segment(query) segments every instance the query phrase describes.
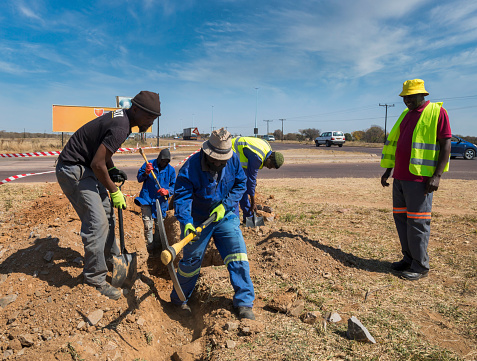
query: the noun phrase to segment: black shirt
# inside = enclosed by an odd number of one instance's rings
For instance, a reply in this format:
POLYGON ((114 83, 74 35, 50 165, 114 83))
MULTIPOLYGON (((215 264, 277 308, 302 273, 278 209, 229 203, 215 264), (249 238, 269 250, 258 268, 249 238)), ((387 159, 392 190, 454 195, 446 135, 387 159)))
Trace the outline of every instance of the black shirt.
POLYGON ((59 157, 58 160, 65 164, 80 164, 89 167, 101 143, 114 154, 120 147, 127 138, 131 132, 130 123, 125 111, 122 108, 113 112, 107 113, 87 123, 77 130, 66 144, 59 157))

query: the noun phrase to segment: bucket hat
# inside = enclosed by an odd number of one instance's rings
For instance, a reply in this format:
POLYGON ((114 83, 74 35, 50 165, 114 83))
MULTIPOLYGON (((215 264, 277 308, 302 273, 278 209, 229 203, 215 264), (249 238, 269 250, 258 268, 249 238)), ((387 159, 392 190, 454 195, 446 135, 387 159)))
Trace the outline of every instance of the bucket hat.
POLYGON ((402 97, 410 95, 419 94, 423 94, 426 96, 430 94, 425 90, 424 85, 424 81, 420 79, 414 79, 412 80, 408 80, 403 83, 403 89, 401 93, 399 95, 402 97))
POLYGON ((233 154, 232 145, 232 134, 223 128, 221 128, 213 131, 209 139, 202 144, 202 148, 203 152, 212 158, 218 160, 227 160, 231 158, 233 154))
POLYGON ((161 115, 159 94, 157 93, 146 91, 142 91, 136 95, 131 101, 133 105, 135 105, 145 111, 157 116, 161 115))

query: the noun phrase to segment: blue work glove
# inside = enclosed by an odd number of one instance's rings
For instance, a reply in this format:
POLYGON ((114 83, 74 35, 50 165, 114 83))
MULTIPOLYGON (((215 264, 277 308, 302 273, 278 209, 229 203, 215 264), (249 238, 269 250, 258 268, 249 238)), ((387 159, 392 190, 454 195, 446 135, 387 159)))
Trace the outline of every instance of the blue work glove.
POLYGON ((116 192, 110 193, 111 198, 114 207, 120 209, 118 208, 126 209, 126 207, 127 207, 125 198, 121 191, 121 190, 118 189, 116 192))
POLYGON ((222 203, 220 205, 213 209, 209 216, 212 216, 215 212, 217 215, 216 220, 213 222, 217 222, 219 221, 224 217, 225 213, 225 208, 222 203))
POLYGON ((187 223, 184 228, 184 237, 188 236, 191 232, 196 232, 196 230, 192 223, 187 223))

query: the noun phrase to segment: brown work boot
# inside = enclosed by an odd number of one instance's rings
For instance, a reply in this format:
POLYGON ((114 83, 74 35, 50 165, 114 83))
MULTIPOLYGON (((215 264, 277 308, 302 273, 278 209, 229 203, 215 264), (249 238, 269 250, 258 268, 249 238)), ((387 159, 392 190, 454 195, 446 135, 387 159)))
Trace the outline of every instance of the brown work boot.
POLYGON ((101 286, 96 287, 97 290, 103 295, 113 300, 118 300, 121 296, 121 290, 114 287, 108 283, 106 283, 101 286))

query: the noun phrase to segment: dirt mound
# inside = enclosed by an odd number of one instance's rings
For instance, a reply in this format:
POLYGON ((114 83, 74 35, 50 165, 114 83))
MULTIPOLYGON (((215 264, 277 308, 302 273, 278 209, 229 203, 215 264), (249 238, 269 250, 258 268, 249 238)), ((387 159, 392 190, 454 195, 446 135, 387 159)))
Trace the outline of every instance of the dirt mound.
MULTIPOLYGON (((30 203, 11 211, 1 220, 0 241, 0 358, 36 360, 291 360, 323 359, 323 355, 332 359, 379 358, 389 360, 426 354, 427 359, 445 360, 448 354, 435 346, 440 344, 460 356, 471 360, 475 351, 475 275, 475 217, 437 216, 433 227, 440 236, 434 238, 436 261, 441 257, 447 264, 459 256, 457 272, 464 277, 464 283, 439 263, 432 266, 437 270, 430 277, 417 285, 404 283, 389 273, 389 261, 398 255, 391 215, 379 205, 372 208, 334 205, 316 197, 301 201, 293 192, 312 194, 293 183, 275 188, 271 184, 269 193, 256 196, 261 209, 258 213, 266 218, 265 227, 242 229, 247 247, 256 295, 255 312, 257 321, 237 320, 232 307, 233 292, 227 270, 211 241, 196 289, 189 303, 194 315, 187 318, 168 302, 172 286, 166 269, 157 257, 149 258, 146 250, 140 210, 133 202, 133 197, 128 197, 128 207, 124 212, 125 241, 128 251, 139 253, 138 279, 132 288, 118 301, 109 300, 82 282, 83 247, 80 235, 81 222, 56 183, 43 185, 40 196, 30 203), (379 341, 373 348, 356 344, 346 339, 346 320, 357 314, 379 341), (328 332, 322 315, 338 309, 343 319, 336 324, 328 324, 328 332), (448 288, 459 303, 452 307, 442 300, 449 297, 448 288), (421 303, 425 305, 425 312, 416 306, 421 303), (406 350, 392 345, 403 345, 406 350)), ((178 223, 170 210, 164 224, 171 244, 180 239, 178 223)), ((126 181, 123 193, 136 195, 141 185, 126 181)), ((348 192, 358 181, 348 183, 348 192)))

